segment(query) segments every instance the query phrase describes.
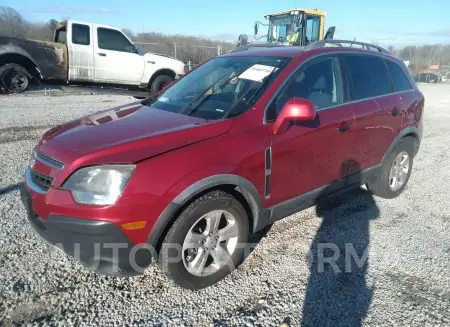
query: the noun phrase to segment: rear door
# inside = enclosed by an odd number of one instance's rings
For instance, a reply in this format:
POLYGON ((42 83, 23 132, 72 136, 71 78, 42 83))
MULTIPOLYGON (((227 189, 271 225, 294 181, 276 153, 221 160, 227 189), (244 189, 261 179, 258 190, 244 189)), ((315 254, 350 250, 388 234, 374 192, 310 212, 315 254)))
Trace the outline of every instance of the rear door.
POLYGON ((399 63, 391 60, 385 60, 394 89, 398 94, 400 100, 400 104, 398 108, 400 112, 397 119, 401 121, 401 130, 406 126, 415 125, 417 108, 420 106, 421 98, 420 94, 416 92, 411 80, 406 73, 406 67, 399 63))
POLYGON ((380 56, 364 53, 359 54, 348 54, 344 56, 346 63, 346 67, 350 83, 350 95, 351 105, 355 114, 355 128, 354 132, 355 140, 355 158, 360 164, 362 170, 367 169, 375 166, 381 162, 384 155, 397 134, 401 127, 401 112, 399 115, 402 105, 400 97, 394 90, 384 60, 380 56))
POLYGON ((352 109, 344 104, 343 84, 339 60, 334 56, 324 56, 313 60, 301 67, 293 76, 268 108, 267 116, 269 132, 273 127, 273 123, 287 100, 293 97, 305 98, 313 102, 316 107, 317 113, 315 121, 293 124, 283 135, 271 135, 271 147, 272 161, 270 172, 270 194, 265 194, 269 198, 266 205, 270 206, 288 200, 333 183, 333 186, 326 189, 331 192, 334 186, 338 187, 343 185, 347 172, 346 166, 352 157, 353 147, 353 134, 354 118, 352 109), (332 182, 341 181, 341 184, 332 182))
POLYGON ((68 81, 85 81, 92 82, 94 79, 94 63, 92 54, 93 52, 92 25, 72 22, 67 28, 68 29, 66 42, 68 46, 68 60, 69 62, 68 81))
POLYGON ((143 76, 145 63, 143 54, 138 53, 136 48, 121 31, 105 27, 94 25, 94 42, 95 81, 99 82, 139 85, 143 76))

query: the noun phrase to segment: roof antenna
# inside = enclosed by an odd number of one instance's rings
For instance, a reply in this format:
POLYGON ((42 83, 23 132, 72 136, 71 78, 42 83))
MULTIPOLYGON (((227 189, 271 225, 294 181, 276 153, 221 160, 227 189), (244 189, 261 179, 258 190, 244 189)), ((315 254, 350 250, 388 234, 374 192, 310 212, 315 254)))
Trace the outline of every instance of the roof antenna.
POLYGON ((354 39, 351 43, 349 47, 352 47, 354 41, 355 43, 356 39, 355 37, 354 39))

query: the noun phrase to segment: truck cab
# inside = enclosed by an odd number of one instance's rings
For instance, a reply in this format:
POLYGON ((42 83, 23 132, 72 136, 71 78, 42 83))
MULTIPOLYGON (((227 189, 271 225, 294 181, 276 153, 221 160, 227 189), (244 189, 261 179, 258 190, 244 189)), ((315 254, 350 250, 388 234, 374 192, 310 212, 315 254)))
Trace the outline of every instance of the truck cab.
POLYGON ((158 71, 162 71, 167 76, 174 80, 176 74, 184 74, 184 63, 175 59, 159 55, 142 52, 120 29, 110 26, 69 20, 57 26, 54 35, 54 42, 67 44, 68 58, 68 81, 92 82, 133 85, 147 87, 152 76, 158 71))

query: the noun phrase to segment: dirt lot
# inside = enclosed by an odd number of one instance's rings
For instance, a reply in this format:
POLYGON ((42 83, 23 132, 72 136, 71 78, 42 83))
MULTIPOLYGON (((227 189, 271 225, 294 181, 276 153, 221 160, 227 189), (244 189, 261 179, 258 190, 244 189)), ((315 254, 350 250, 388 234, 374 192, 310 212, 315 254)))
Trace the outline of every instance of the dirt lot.
POLYGON ((166 279, 155 266, 150 267, 145 275, 129 279, 100 277, 87 271, 76 262, 48 246, 35 235, 28 225, 17 189, 33 147, 42 133, 50 127, 100 109, 134 101, 129 97, 107 95, 61 96, 4 96, 0 98, 0 230, 0 327, 21 324, 40 326, 94 325, 111 326, 212 326, 276 326, 286 317, 291 317, 294 326, 379 326, 450 326, 450 192, 446 183, 450 178, 450 85, 421 84, 420 88, 426 96, 425 127, 421 148, 415 160, 411 179, 405 193, 393 201, 374 198, 363 190, 339 197, 324 206, 308 209, 274 225, 241 267, 223 281, 205 290, 194 292, 179 289, 166 279), (368 248, 367 263, 349 273, 319 273, 315 267, 307 268, 308 250, 316 251, 318 243, 334 243, 341 249, 350 243, 358 250, 368 248))

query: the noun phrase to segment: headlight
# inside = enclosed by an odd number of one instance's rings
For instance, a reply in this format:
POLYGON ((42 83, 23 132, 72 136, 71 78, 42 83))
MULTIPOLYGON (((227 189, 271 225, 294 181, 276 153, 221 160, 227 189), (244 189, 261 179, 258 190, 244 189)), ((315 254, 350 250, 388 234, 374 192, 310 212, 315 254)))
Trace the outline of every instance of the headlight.
POLYGON ((33 168, 36 162, 37 146, 33 149, 30 160, 29 161, 29 165, 32 169, 33 168))
POLYGON ((134 165, 103 165, 101 166, 93 166, 79 169, 64 183, 63 188, 72 192, 74 198, 77 203, 101 205, 110 205, 115 203, 124 189, 133 173, 135 168, 134 165))

